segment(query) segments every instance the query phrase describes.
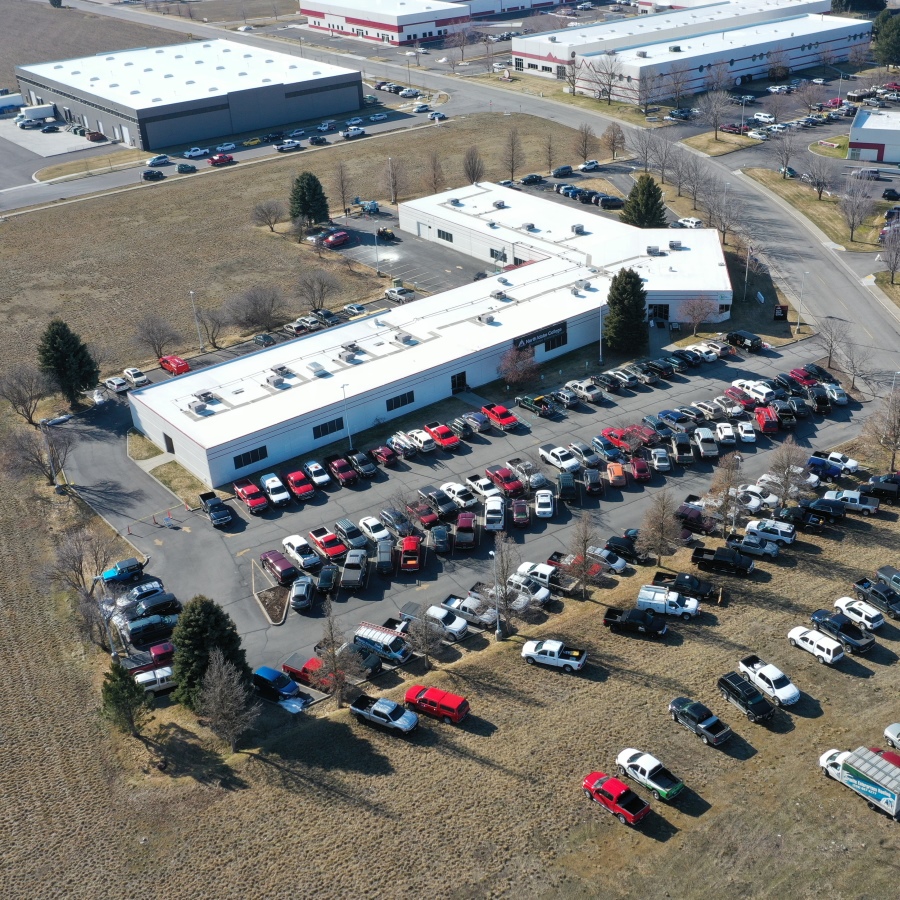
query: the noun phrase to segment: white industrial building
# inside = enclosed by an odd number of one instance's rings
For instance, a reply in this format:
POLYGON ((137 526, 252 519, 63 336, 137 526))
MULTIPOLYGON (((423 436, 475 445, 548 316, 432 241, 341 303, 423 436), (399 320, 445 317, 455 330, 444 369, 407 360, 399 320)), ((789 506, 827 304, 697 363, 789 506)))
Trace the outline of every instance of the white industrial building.
POLYGON ((610 93, 613 100, 636 103, 654 102, 671 97, 677 80, 677 93, 687 96, 706 90, 714 69, 716 78, 724 75, 725 87, 736 87, 758 78, 766 79, 776 60, 793 72, 819 65, 846 61, 853 48, 871 42, 871 22, 827 15, 829 0, 724 0, 674 11, 659 7, 662 11, 630 19, 513 38, 512 52, 515 71, 555 79, 570 80, 574 70, 577 91, 601 99, 610 93))
POLYGON ((882 109, 873 109, 866 107, 859 107, 851 125, 848 148, 848 159, 883 163, 900 163, 900 110, 882 109))
POLYGON ((146 150, 198 142, 356 110, 363 106, 361 72, 227 40, 208 40, 161 47, 108 52, 82 58, 15 67, 20 89, 30 105, 55 103, 59 117, 103 134, 109 139, 146 150))
POLYGON ((532 346, 539 363, 599 340, 611 277, 622 268, 633 268, 644 278, 650 316, 677 320, 680 301, 703 296, 719 304, 719 320, 729 318, 732 290, 715 230, 641 230, 588 212, 491 184, 476 184, 400 205, 400 227, 431 241, 443 242, 478 259, 519 268, 404 305, 129 393, 134 425, 206 484, 217 485, 303 454, 466 389, 496 380, 500 357, 512 347, 532 346))

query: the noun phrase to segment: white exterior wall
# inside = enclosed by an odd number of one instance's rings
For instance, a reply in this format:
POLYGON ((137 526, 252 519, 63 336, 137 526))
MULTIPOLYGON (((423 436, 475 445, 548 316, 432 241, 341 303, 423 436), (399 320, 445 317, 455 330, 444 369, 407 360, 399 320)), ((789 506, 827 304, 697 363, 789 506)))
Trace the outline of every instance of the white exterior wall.
POLYGON ((870 162, 896 163, 900 162, 900 115, 892 110, 878 110, 860 107, 851 125, 849 142, 848 159, 870 162))

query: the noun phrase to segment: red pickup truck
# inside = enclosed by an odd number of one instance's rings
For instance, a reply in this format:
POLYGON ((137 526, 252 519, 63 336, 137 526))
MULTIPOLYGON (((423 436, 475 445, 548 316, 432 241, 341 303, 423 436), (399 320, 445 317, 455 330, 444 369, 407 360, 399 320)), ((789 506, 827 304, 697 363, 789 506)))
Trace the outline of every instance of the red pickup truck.
POLYGON ((502 466, 496 465, 486 468, 485 473, 488 479, 507 497, 517 497, 523 494, 524 490, 522 483, 512 472, 509 468, 502 466))
POLYGON ((636 794, 625 784, 618 779, 601 772, 592 772, 583 779, 583 790, 588 799, 596 802, 615 816, 622 824, 638 825, 650 811, 650 805, 636 794))
POLYGON ((502 430, 510 430, 516 428, 519 423, 518 418, 514 415, 504 406, 498 404, 490 403, 482 407, 482 413, 487 416, 493 425, 502 430))
POLYGON ((626 430, 622 428, 610 427, 602 430, 601 435, 611 442, 618 450, 631 451, 631 445, 627 439, 626 430))
POLYGON ((437 422, 432 422, 424 425, 424 430, 435 442, 442 449, 450 451, 457 449, 460 445, 460 439, 447 425, 437 422))
POLYGON ((463 721, 470 712, 469 702, 463 697, 433 687, 429 688, 421 685, 414 685, 407 690, 405 697, 405 704, 407 708, 416 712, 440 719, 448 724, 457 724, 463 721))
POLYGON ((246 506, 251 514, 257 515, 265 511, 270 504, 263 490, 248 478, 238 480, 233 483, 233 489, 236 495, 246 506))
POLYGON ((297 500, 303 501, 312 499, 315 494, 315 487, 304 472, 299 470, 283 474, 284 480, 289 490, 297 500))
POLYGON ((324 462, 328 470, 341 486, 351 486, 357 484, 358 480, 358 476, 356 472, 350 465, 348 461, 339 455, 332 455, 325 457, 324 462))
POLYGON ((337 536, 326 527, 322 527, 309 531, 309 537, 315 551, 329 561, 338 559, 347 553, 347 547, 339 540, 337 536))
POLYGON ((400 562, 400 571, 418 571, 420 567, 420 552, 421 538, 417 536, 410 536, 400 539, 397 546, 400 562))

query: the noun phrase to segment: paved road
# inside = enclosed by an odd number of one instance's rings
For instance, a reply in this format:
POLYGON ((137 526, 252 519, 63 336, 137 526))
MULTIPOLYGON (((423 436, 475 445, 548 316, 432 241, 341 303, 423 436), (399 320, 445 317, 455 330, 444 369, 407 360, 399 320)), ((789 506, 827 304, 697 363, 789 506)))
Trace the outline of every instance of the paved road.
MULTIPOLYGON (((132 530, 131 539, 141 553, 152 555, 150 570, 182 599, 202 592, 218 600, 233 616, 243 636, 251 665, 278 663, 296 650, 308 652, 321 635, 322 617, 291 614, 283 627, 268 627, 251 593, 251 565, 263 550, 278 548, 283 537, 349 516, 354 522, 385 507, 401 485, 408 494, 424 485, 456 480, 515 455, 527 454, 537 461, 536 446, 547 441, 558 443, 590 438, 609 426, 639 419, 642 415, 693 400, 711 398, 734 378, 778 373, 810 359, 811 347, 803 343, 747 359, 706 365, 661 387, 617 396, 613 404, 570 411, 567 419, 551 422, 525 417, 526 427, 513 434, 479 436, 454 457, 443 454, 421 455, 391 474, 351 489, 333 489, 302 509, 296 505, 251 519, 238 504, 231 504, 238 520, 228 531, 215 531, 204 518, 181 507, 176 499, 126 458, 123 436, 130 424, 126 404, 118 400, 60 427, 76 430, 80 438, 66 471, 84 497, 120 531, 132 530), (162 523, 169 511, 176 527, 167 530, 162 523)), ((357 596, 340 595, 337 605, 341 627, 351 629, 361 620, 380 622, 409 600, 439 602, 453 592, 465 592, 473 582, 489 576, 489 541, 485 541, 472 557, 429 558, 419 580, 407 575, 387 582, 373 575, 368 588, 357 596)), ((586 498, 585 507, 593 511, 600 538, 638 525, 654 491, 667 482, 679 495, 705 492, 712 467, 699 463, 688 469, 679 468, 664 479, 657 474, 649 486, 630 484, 626 491, 610 490, 602 499, 586 498)), ((563 510, 552 520, 533 525, 527 532, 512 532, 522 560, 539 561, 568 544, 575 511, 563 510)), ((835 445, 857 434, 863 409, 853 406, 840 409, 827 419, 802 423, 796 436, 802 444, 818 447, 835 445)), ((748 482, 767 470, 766 457, 775 443, 763 438, 758 445, 741 445, 748 482)), ((637 588, 641 575, 634 573, 628 576, 637 588)), ((257 590, 263 579, 256 569, 257 590)))

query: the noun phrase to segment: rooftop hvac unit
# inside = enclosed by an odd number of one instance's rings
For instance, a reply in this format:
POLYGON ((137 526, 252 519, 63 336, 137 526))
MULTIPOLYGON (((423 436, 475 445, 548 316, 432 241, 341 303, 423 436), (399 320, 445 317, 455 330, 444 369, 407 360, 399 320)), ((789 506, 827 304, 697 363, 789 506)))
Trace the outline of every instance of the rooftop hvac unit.
POLYGON ((533 230, 535 227, 534 223, 523 223, 522 227, 521 225, 522 230, 529 231, 533 230))
POLYGON ((402 331, 398 331, 394 336, 394 341, 401 344, 407 344, 412 340, 411 336, 407 333, 402 331))
POLYGON ((287 366, 282 365, 280 366, 272 367, 271 371, 275 374, 283 377, 287 377, 293 373, 289 370, 287 366))
POLYGON ((680 240, 673 240, 669 242, 669 249, 674 250, 682 250, 682 244, 680 240))
POLYGON ((276 374, 272 374, 266 377, 266 382, 270 387, 279 387, 284 384, 284 380, 282 376, 276 374))
POLYGON ((194 397, 203 402, 206 403, 212 402, 214 399, 212 392, 206 391, 201 391, 193 394, 194 397))
POLYGON ((489 314, 482 314, 477 316, 477 322, 484 324, 489 324, 494 322, 494 317, 489 314))
POLYGON ((655 256, 659 254, 659 246, 647 246, 646 250, 647 254, 651 256, 655 256))
POLYGON ((668 47, 670 53, 677 53, 681 52, 681 48, 680 45, 673 45, 668 47))
POLYGON ((320 363, 316 362, 310 362, 307 366, 314 376, 319 377, 324 376, 329 374, 327 370, 320 363))
POLYGON ((499 276, 497 280, 498 280, 499 283, 506 285, 510 284, 509 280, 504 276, 499 276))
POLYGON ((207 405, 205 402, 198 400, 192 400, 188 405, 190 410, 195 413, 199 413, 207 409, 207 405))
POLYGON ((635 55, 639 58, 647 58, 647 51, 642 50, 638 50, 635 55))
POLYGON ((501 289, 496 289, 491 292, 491 297, 494 299, 503 299, 505 296, 505 292, 501 289))
POLYGON ((497 227, 496 222, 492 221, 494 220, 491 220, 487 221, 488 228, 489 226, 490 228, 497 227))
POLYGON ((342 350, 338 355, 339 359, 343 362, 353 362, 355 355, 352 350, 342 350))
POLYGON ((497 209, 502 209, 506 207, 505 201, 501 200, 498 200, 493 202, 493 207, 497 209))
POLYGON ((458 200, 460 199, 453 197, 455 198, 450 198, 449 202, 450 202, 451 205, 461 205, 461 200, 458 200))
POLYGON ((571 231, 575 234, 584 234, 584 226, 581 224, 573 224, 571 227, 571 231))
POLYGON ((551 42, 557 42, 557 37, 553 35, 552 35, 547 39, 551 42))
POLYGON ((359 345, 355 342, 349 342, 342 345, 342 349, 355 353, 360 352, 359 345))
POLYGON ((576 284, 579 290, 584 290, 591 287, 591 282, 586 280, 579 280, 576 284))
POLYGON ((616 49, 607 49, 605 52, 606 55, 616 55, 617 52, 616 49))
POLYGON ((578 285, 576 285, 571 288, 571 294, 575 295, 579 295, 579 289, 578 285))

